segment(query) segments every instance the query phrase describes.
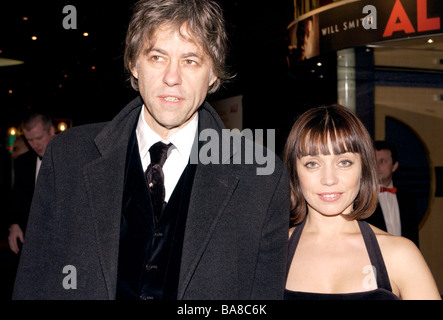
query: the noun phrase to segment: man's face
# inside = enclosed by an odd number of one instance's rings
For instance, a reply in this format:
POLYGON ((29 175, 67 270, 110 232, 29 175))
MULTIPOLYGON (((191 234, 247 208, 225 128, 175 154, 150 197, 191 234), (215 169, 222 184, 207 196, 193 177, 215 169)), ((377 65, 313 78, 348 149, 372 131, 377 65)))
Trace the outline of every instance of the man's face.
POLYGON ((397 161, 394 165, 392 158, 391 151, 386 149, 381 149, 383 150, 376 150, 377 170, 380 183, 385 186, 387 186, 391 183, 393 173, 397 170, 398 166, 398 162, 397 161))
POLYGON ((45 130, 42 123, 39 122, 30 130, 23 129, 23 133, 26 139, 33 150, 41 157, 44 155, 47 145, 52 138, 55 134, 55 129, 51 126, 50 130, 45 130))
POLYGON ((131 71, 134 77, 138 79, 139 90, 145 105, 145 118, 151 128, 165 140, 179 129, 185 126, 194 116, 206 97, 209 88, 217 78, 212 72, 212 63, 209 57, 204 51, 201 45, 194 41, 185 24, 179 31, 166 24, 160 27, 155 33, 151 49, 149 50, 147 41, 137 60, 136 65, 132 67, 131 71))
POLYGON ((310 19, 298 27, 301 29, 297 33, 298 40, 297 45, 302 53, 302 59, 308 59, 312 57, 313 53, 313 47, 311 39, 313 26, 313 23, 310 19))

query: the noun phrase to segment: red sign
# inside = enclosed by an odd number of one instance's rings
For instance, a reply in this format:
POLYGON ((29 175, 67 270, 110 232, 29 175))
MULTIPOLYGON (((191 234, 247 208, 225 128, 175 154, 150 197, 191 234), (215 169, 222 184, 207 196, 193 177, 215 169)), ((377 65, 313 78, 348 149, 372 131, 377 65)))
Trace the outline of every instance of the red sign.
MULTIPOLYGON (((408 14, 405 10, 400 0, 396 0, 396 1, 392 10, 383 35, 384 38, 392 36, 394 32, 398 31, 402 31, 406 34, 416 33, 416 31, 409 18, 408 14)), ((427 8, 427 0, 416 0, 417 4, 416 12, 411 14, 416 14, 417 19, 417 31, 420 32, 440 30, 441 28, 440 17, 429 18, 427 8)))

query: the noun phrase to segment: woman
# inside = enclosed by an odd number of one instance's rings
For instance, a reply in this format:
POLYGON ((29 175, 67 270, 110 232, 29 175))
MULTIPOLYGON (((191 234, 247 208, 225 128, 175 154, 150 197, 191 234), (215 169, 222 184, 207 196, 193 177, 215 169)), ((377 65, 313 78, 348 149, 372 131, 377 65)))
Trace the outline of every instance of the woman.
POLYGON ((312 108, 298 118, 289 135, 285 148, 284 160, 288 166, 291 177, 291 218, 296 227, 290 230, 289 253, 285 299, 441 299, 440 295, 431 273, 419 250, 412 242, 403 237, 393 236, 362 221, 373 213, 377 203, 377 179, 375 153, 372 140, 364 126, 352 112, 340 105, 312 108))

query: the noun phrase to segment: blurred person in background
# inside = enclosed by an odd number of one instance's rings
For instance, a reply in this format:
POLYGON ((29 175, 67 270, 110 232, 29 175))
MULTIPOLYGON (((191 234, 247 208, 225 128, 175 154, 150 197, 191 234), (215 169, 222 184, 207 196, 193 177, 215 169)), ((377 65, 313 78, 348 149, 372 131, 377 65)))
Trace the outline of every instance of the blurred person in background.
POLYGON ((12 194, 12 202, 9 217, 9 230, 8 241, 10 249, 18 255, 21 245, 24 241, 24 236, 36 181, 44 153, 49 142, 54 136, 56 131, 50 116, 42 113, 29 113, 23 120, 21 125, 24 137, 31 150, 20 155, 14 160, 14 184, 12 194))

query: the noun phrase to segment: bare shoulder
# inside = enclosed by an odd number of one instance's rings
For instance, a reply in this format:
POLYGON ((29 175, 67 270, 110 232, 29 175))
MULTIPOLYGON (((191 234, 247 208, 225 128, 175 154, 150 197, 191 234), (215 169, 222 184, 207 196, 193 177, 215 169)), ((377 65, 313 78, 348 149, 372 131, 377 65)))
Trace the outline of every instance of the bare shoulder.
POLYGON ((389 276, 393 292, 403 299, 440 299, 440 295, 434 279, 430 270, 422 254, 415 244, 409 239, 399 236, 392 235, 371 225, 377 238, 380 248, 389 276))
POLYGON ((405 237, 397 236, 392 235, 371 225, 371 226, 374 231, 386 266, 390 275, 391 280, 398 282, 399 277, 403 278, 407 272, 412 270, 419 271, 427 268, 427 265, 420 251, 414 243, 405 237))
POLYGON ((397 261, 404 261, 410 259, 416 259, 418 254, 421 258, 421 253, 415 244, 410 240, 404 237, 392 235, 372 225, 370 225, 375 234, 384 258, 386 260, 390 260, 394 259, 397 261))

